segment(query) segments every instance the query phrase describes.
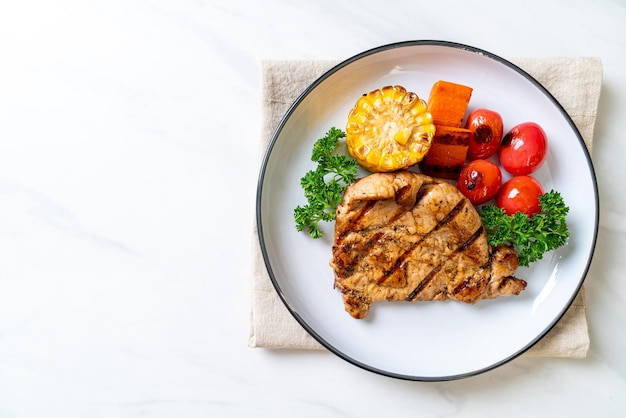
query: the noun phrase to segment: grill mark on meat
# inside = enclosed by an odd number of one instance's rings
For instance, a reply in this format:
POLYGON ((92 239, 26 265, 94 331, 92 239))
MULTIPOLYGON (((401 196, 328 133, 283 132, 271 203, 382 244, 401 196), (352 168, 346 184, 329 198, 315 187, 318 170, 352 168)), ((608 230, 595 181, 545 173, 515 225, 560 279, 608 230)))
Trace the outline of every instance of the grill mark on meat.
POLYGON ((373 174, 353 184, 346 192, 338 210, 331 264, 335 272, 335 287, 341 291, 346 310, 354 318, 361 319, 367 316, 371 302, 384 300, 393 301, 397 300, 416 301, 453 299, 473 304, 479 300, 519 294, 527 284, 512 275, 517 267, 517 255, 513 249, 506 246, 491 247, 487 242, 484 227, 470 202, 450 185, 422 175, 409 172, 399 172, 391 174, 373 174))
POLYGON ((435 276, 442 269, 443 263, 438 264, 440 265, 435 266, 410 294, 406 297, 406 301, 414 301, 417 296, 421 293, 432 280, 435 276))
MULTIPOLYGON (((343 232, 337 239, 337 243, 341 244, 346 238, 350 233, 364 231, 375 227, 370 226, 362 227, 362 221, 365 216, 375 207, 378 201, 374 200, 365 203, 358 214, 354 218, 350 220, 348 225, 343 232)), ((393 224, 397 222, 406 212, 401 206, 395 213, 391 218, 388 225, 389 227, 393 227, 393 224)))
POLYGON ((415 206, 419 205, 424 198, 430 193, 430 191, 434 189, 434 188, 438 186, 434 184, 422 184, 422 186, 418 191, 416 197, 416 201, 415 206))
POLYGON ((443 219, 437 223, 437 224, 427 235, 431 234, 435 231, 446 225, 451 222, 454 217, 464 209, 467 202, 467 200, 463 199, 458 202, 449 213, 445 215, 443 219))
MULTIPOLYGON (((454 206, 450 212, 443 217, 434 227, 415 242, 403 253, 399 256, 391 268, 383 273, 383 276, 377 279, 377 284, 381 284, 385 282, 389 276, 397 275, 398 270, 404 269, 406 260, 410 258, 413 251, 418 247, 430 236, 438 230, 450 223, 454 218, 458 214, 463 210, 467 201, 465 200, 461 200, 454 206)), ((417 286, 423 288, 422 283, 417 286)))
MULTIPOLYGON (((412 252, 425 240, 435 232, 448 224, 465 208, 467 201, 461 200, 429 231, 413 244, 402 254, 398 257, 393 265, 389 270, 385 271, 381 277, 376 280, 378 285, 384 284, 392 276, 398 276, 400 270, 406 270, 405 265, 406 259, 410 258, 412 252)), ((379 241, 384 234, 383 232, 377 232, 370 237, 359 249, 353 243, 349 244, 353 257, 350 264, 341 266, 341 268, 348 277, 354 273, 355 268, 361 261, 365 257, 369 254, 369 250, 379 241)), ((436 273, 442 268, 440 264, 429 274, 407 298, 408 300, 418 294, 420 290, 424 288, 436 273)), ((376 201, 366 203, 358 215, 350 222, 351 226, 357 225, 362 218, 375 206, 376 201)), ((460 245, 450 257, 455 253, 459 251, 463 251, 482 234, 482 228, 479 228, 470 238, 460 245)), ((421 187, 417 195, 416 201, 416 205, 420 203, 420 200, 426 197, 430 191, 438 186, 433 184, 428 184, 421 187)), ((348 234, 352 232, 358 232, 358 228, 348 227, 338 240, 340 246, 343 245, 343 251, 347 249, 343 242, 348 234)), ((389 227, 393 229, 393 224, 405 213, 404 209, 401 208, 390 218, 389 227)), ((406 193, 405 189, 402 193, 406 193)))
POLYGON ((481 226, 463 243, 459 246, 459 251, 464 251, 477 239, 484 233, 484 230, 482 226, 481 226))
POLYGON ((373 200, 365 203, 358 214, 349 221, 348 225, 341 235, 337 238, 337 242, 340 243, 345 240, 346 235, 352 232, 359 230, 357 226, 366 214, 375 206, 376 202, 377 201, 373 200))
POLYGON ((370 239, 364 242, 364 244, 359 248, 353 243, 348 245, 352 247, 352 251, 353 257, 351 263, 345 265, 343 268, 344 273, 349 277, 354 273, 355 268, 361 261, 364 257, 368 255, 369 250, 377 243, 384 234, 383 232, 379 231, 372 235, 370 239))
MULTIPOLYGON (((347 277, 351 276, 354 272, 356 266, 368 255, 371 248, 378 243, 385 234, 382 230, 371 235, 368 240, 363 243, 359 248, 354 242, 345 243, 346 236, 350 233, 363 231, 359 229, 348 227, 338 239, 338 245, 343 252, 349 252, 352 256, 351 263, 339 265, 338 266, 347 277)), ((350 226, 356 226, 365 214, 373 208, 376 202, 368 202, 350 226)), ((399 208, 390 219, 389 224, 389 229, 396 230, 394 224, 406 213, 404 209, 399 208)))
POLYGON ((362 218, 364 218, 367 214, 369 212, 373 209, 377 202, 377 201, 373 200, 366 203, 361 211, 355 219, 353 220, 354 224, 357 224, 361 222, 362 218))
POLYGON ((392 229, 394 228, 394 224, 397 223, 400 218, 406 213, 404 209, 400 208, 399 209, 390 219, 389 224, 389 225, 392 229))
MULTIPOLYGON (((407 301, 414 301, 417 297, 433 279, 436 274, 440 271, 447 261, 455 256, 456 254, 465 252, 471 245, 474 242, 483 234, 483 228, 481 226, 464 242, 447 257, 442 260, 439 264, 432 269, 411 293, 406 298, 407 301)), ((489 261, 480 268, 487 268, 491 262, 489 261)), ((460 290, 455 289, 455 293, 458 293, 460 290)))
POLYGON ((405 198, 406 200, 407 195, 410 195, 412 189, 410 185, 406 185, 399 188, 398 189, 395 194, 395 200, 398 202, 402 202, 405 198))
MULTIPOLYGON (((483 226, 481 225, 466 241, 459 246, 457 252, 461 252, 465 253, 474 242, 481 236, 486 233, 483 226)), ((487 268, 491 263, 491 255, 486 262, 479 268, 487 268)), ((466 254, 468 257, 474 259, 468 254, 466 254)))

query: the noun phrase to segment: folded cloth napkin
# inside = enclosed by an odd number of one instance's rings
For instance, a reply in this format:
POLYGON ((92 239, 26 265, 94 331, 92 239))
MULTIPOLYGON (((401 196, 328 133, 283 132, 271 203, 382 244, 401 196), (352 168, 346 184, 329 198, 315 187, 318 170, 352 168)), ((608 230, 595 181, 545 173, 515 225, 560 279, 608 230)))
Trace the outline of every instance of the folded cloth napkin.
MULTIPOLYGON (((602 80, 602 64, 600 58, 590 57, 569 58, 527 58, 510 60, 530 74, 552 93, 569 114, 578 128, 590 152, 602 80)), ((307 333, 291 315, 278 296, 269 278, 261 253, 255 225, 253 233, 251 318, 248 345, 254 347, 293 349, 324 349, 321 345, 307 333)), ((263 120, 260 151, 265 151, 269 141, 282 116, 302 91, 313 81, 338 62, 336 61, 298 61, 264 61, 262 68, 263 94, 262 98, 263 120)), ((586 356, 590 343, 587 324, 584 288, 582 288, 566 313, 547 335, 524 354, 525 356, 582 358, 586 356)))

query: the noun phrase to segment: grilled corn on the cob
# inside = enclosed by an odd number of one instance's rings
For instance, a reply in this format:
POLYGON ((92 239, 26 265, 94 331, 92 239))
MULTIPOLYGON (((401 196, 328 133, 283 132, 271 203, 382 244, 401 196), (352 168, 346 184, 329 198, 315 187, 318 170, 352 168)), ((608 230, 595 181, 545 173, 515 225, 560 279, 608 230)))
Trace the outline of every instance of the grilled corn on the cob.
POLYGON ((374 172, 388 172, 407 168, 421 161, 428 151, 435 131, 432 117, 428 110, 426 102, 413 93, 408 91, 403 86, 388 86, 370 92, 360 97, 349 114, 346 129, 346 141, 350 154, 365 168, 374 172))

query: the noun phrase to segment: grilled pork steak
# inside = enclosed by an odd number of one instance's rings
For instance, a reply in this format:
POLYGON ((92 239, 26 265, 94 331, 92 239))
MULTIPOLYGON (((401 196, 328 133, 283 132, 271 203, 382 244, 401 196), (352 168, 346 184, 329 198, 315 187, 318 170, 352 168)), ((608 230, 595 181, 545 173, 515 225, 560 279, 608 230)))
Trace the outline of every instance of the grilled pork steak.
POLYGON ((347 188, 337 210, 331 265, 335 273, 335 287, 341 291, 346 311, 355 318, 362 320, 368 313, 371 302, 383 300, 396 301, 457 300, 472 304, 480 300, 519 294, 526 286, 526 281, 513 277, 518 265, 517 254, 513 248, 506 246, 493 247, 489 245, 481 219, 472 204, 451 183, 408 171, 400 171, 393 173, 377 173, 358 180, 347 188))

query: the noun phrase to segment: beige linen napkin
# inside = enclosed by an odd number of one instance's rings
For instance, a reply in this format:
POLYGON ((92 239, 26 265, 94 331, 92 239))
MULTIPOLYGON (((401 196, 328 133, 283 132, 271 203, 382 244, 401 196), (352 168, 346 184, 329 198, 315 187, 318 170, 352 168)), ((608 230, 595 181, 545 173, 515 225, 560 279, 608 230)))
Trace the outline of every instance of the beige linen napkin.
MULTIPOLYGON (((510 60, 530 74, 552 93, 572 118, 584 139, 590 152, 602 79, 602 64, 599 58, 580 57, 576 58, 530 58, 510 60)), ((321 345, 308 334, 290 314, 278 296, 269 278, 261 253, 255 226, 253 240, 251 318, 248 345, 252 347, 295 349, 324 349, 321 345)), ((263 121, 260 150, 264 151, 282 116, 297 97, 310 83, 334 65, 338 61, 264 61, 262 69, 263 95, 262 99, 263 121)), ((583 287, 566 313, 550 332, 527 352, 525 356, 582 358, 586 356, 590 343, 587 324, 585 299, 583 287)))

